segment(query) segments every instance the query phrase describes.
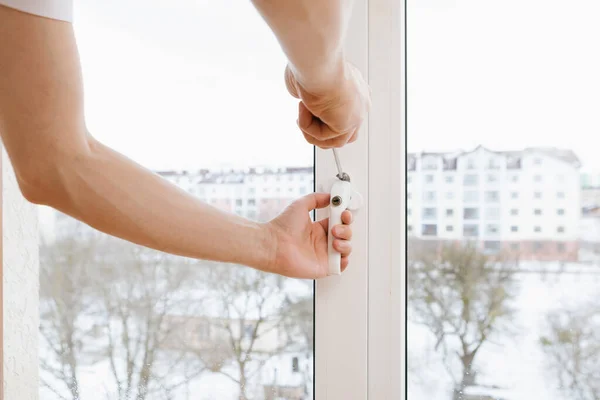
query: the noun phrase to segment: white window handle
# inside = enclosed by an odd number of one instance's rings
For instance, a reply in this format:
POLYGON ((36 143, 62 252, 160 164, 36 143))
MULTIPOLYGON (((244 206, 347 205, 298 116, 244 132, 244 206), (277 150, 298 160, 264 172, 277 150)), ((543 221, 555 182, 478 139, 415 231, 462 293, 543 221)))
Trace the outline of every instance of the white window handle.
POLYGON ((337 225, 342 224, 342 213, 346 210, 355 211, 359 209, 362 205, 363 200, 361 195, 355 190, 350 182, 338 179, 335 179, 331 187, 331 191, 328 235, 328 254, 329 268, 328 275, 341 275, 341 254, 333 248, 333 242, 334 238, 332 232, 332 228, 337 225))

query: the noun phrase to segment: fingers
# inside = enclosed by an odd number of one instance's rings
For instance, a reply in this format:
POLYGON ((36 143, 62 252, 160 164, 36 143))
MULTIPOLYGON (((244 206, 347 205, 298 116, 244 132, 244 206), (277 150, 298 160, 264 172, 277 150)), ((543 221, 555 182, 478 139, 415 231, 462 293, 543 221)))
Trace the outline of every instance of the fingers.
POLYGON ((312 193, 307 195, 306 195, 298 200, 306 209, 307 211, 311 211, 315 209, 320 209, 328 206, 330 199, 330 193, 312 193))
MULTIPOLYGON (((347 225, 348 225, 352 224, 353 220, 353 216, 351 212, 352 211, 346 210, 342 213, 341 220, 342 220, 342 224, 347 225)), ((326 218, 319 221, 318 221, 326 232, 328 232, 329 226, 329 218, 326 218)), ((334 227, 332 230, 335 238, 336 236, 337 238, 336 233, 338 228, 334 227)), ((344 229, 346 229, 341 225, 337 225, 344 229)), ((345 238, 341 237, 339 238, 343 239, 345 238)), ((350 229, 352 228, 347 228, 350 229)), ((351 237, 351 232, 350 235, 351 237)))
POLYGON ((347 210, 345 210, 342 214, 341 219, 343 224, 349 225, 352 224, 353 220, 353 215, 351 211, 347 210))
POLYGON ((352 250, 352 244, 350 241, 346 240, 334 239, 333 244, 333 248, 343 256, 341 257, 347 257, 351 254, 352 250))
POLYGON ((347 256, 343 256, 341 259, 341 272, 345 272, 343 271, 348 267, 349 263, 349 257, 347 256))
POLYGON ((337 239, 347 240, 351 240, 352 238, 352 229, 350 226, 346 225, 337 225, 332 228, 332 232, 334 237, 337 239))
POLYGON ((302 132, 307 142, 323 149, 336 148, 342 147, 350 141, 353 137, 356 141, 357 131, 353 129, 350 133, 342 133, 334 131, 325 123, 311 113, 301 101, 299 104, 299 111, 298 126, 302 132))

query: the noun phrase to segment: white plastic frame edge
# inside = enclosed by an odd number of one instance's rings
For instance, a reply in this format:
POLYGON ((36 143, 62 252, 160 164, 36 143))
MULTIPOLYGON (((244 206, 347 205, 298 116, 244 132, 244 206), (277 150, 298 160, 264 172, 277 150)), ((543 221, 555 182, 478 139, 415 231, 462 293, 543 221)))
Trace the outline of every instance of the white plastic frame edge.
MULTIPOLYGON (((364 196, 364 205, 355 218, 351 267, 341 276, 333 276, 317 282, 315 304, 315 400, 404 400, 405 386, 405 259, 403 251, 405 247, 405 220, 404 177, 405 151, 403 144, 405 135, 404 26, 405 0, 357 0, 350 28, 347 49, 348 57, 368 78, 372 91, 373 106, 368 121, 356 143, 343 148, 340 152, 343 166, 351 176, 353 185, 364 196)), ((336 174, 332 152, 318 150, 316 163, 317 187, 336 174)))

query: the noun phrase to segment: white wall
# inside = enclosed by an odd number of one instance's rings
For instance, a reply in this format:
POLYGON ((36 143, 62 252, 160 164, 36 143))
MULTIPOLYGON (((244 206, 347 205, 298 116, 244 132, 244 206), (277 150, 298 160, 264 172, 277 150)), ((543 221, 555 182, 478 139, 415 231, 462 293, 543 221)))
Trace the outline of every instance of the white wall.
POLYGON ((7 156, 0 148, 2 160, 2 200, 3 224, 2 228, 3 240, 3 321, 4 327, 3 378, 3 392, 5 400, 31 400, 38 399, 39 385, 38 378, 38 337, 39 315, 38 304, 39 282, 38 226, 36 208, 25 201, 20 192, 7 156))

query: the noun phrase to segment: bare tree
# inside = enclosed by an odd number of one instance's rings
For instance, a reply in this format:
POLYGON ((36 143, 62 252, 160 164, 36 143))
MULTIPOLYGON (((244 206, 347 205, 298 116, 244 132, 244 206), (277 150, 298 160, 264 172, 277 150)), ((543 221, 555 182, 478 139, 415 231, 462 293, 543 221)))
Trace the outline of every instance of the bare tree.
POLYGON ((210 293, 209 310, 212 314, 205 317, 211 322, 212 347, 219 349, 217 354, 205 347, 197 350, 196 354, 206 365, 210 365, 212 371, 224 375, 236 383, 239 388, 239 400, 248 400, 251 393, 261 390, 260 383, 255 381, 264 365, 275 356, 281 354, 290 344, 289 338, 283 325, 284 317, 281 309, 285 303, 285 295, 279 277, 243 267, 225 264, 212 264, 205 269, 207 274, 203 281, 210 293))
POLYGON ((482 346, 496 333, 507 328, 513 311, 510 305, 516 294, 514 277, 517 270, 517 265, 499 256, 488 256, 482 253, 473 245, 444 245, 437 251, 418 251, 422 248, 417 243, 410 248, 409 261, 409 297, 412 319, 428 328, 436 338, 435 350, 443 350, 447 369, 455 383, 453 399, 461 399, 464 388, 474 384, 476 379, 475 359, 482 346), (461 371, 459 375, 454 374, 457 360, 461 371))
MULTIPOLYGON (((306 290, 302 291, 302 295, 296 296, 289 294, 286 297, 286 305, 282 312, 285 316, 284 323, 290 339, 292 343, 289 348, 299 352, 304 352, 307 360, 311 359, 314 351, 314 310, 313 281, 305 281, 306 290)), ((304 385, 304 391, 305 395, 309 393, 313 383, 313 374, 311 369, 302 369, 304 385)))
POLYGON ((121 400, 172 399, 176 391, 203 372, 204 366, 187 352, 168 347, 168 341, 173 331, 177 331, 181 326, 168 319, 168 315, 187 312, 190 308, 199 308, 200 297, 188 295, 196 292, 193 286, 195 270, 193 261, 164 254, 103 235, 89 235, 85 241, 75 235, 68 235, 44 248, 42 254, 42 268, 41 291, 42 295, 41 332, 51 350, 42 354, 42 369, 52 379, 44 381, 44 385, 60 400, 79 400, 81 389, 79 378, 80 368, 85 365, 109 369, 114 381, 106 386, 107 398, 121 400))
POLYGON ((558 382, 560 391, 569 398, 575 400, 600 400, 600 307, 596 304, 585 304, 574 308, 551 312, 547 316, 547 325, 546 334, 540 338, 541 345, 547 357, 547 361, 553 374, 558 382))
POLYGON ((85 294, 90 291, 92 283, 87 273, 89 263, 93 260, 94 243, 89 241, 75 241, 70 238, 63 238, 49 245, 42 237, 40 249, 40 335, 42 340, 41 373, 41 385, 60 399, 69 399, 76 400, 80 398, 80 386, 78 372, 80 365, 86 362, 86 358, 84 342, 86 337, 93 332, 93 327, 85 326, 85 318, 93 308, 93 299, 85 294))

